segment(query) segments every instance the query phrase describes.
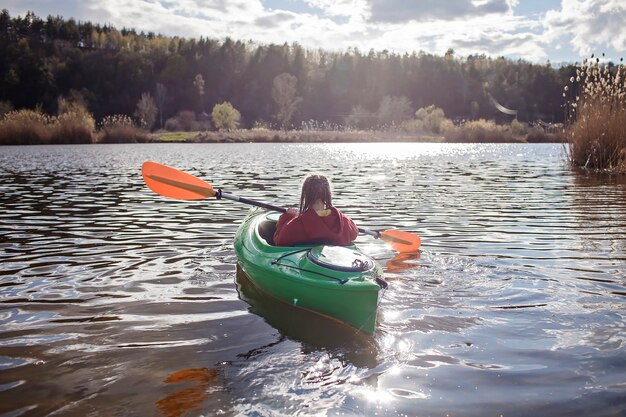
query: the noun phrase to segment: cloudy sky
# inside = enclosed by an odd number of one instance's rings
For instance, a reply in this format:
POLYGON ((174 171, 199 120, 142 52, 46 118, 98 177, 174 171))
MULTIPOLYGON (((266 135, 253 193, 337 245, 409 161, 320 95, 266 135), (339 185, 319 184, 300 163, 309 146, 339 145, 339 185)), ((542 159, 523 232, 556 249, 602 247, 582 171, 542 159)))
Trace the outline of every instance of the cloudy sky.
POLYGON ((124 27, 170 35, 189 37, 231 38, 266 43, 297 42, 308 48, 322 48, 336 51, 354 47, 366 52, 372 49, 399 52, 423 51, 441 55, 451 47, 458 57, 476 53, 540 62, 577 62, 593 53, 604 53, 615 61, 626 54, 626 0, 132 0, 0 0, 0 8, 7 8, 12 16, 25 14, 29 9, 43 18, 51 14, 79 20, 111 24, 119 29, 124 27))

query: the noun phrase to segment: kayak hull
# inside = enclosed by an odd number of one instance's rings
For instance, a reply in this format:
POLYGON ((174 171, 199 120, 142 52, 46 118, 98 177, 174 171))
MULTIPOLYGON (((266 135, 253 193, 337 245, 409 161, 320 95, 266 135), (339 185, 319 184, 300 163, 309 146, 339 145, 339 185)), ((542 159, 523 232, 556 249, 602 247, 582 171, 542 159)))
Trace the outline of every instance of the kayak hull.
POLYGON ((254 285, 267 294, 281 301, 328 317, 344 323, 365 333, 373 334, 375 327, 380 288, 384 284, 382 270, 379 264, 359 251, 355 246, 343 247, 319 245, 288 247, 275 246, 271 244, 277 218, 277 214, 254 208, 240 226, 236 234, 234 244, 240 267, 254 285))

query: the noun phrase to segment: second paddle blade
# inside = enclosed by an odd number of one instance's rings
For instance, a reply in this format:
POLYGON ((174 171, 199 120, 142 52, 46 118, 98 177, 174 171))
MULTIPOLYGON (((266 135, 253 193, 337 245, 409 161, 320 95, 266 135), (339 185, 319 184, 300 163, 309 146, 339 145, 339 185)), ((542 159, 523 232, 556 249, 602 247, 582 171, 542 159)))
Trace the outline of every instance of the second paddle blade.
POLYGON ((159 194, 171 198, 185 200, 197 200, 214 196, 215 192, 210 184, 192 175, 155 162, 147 161, 142 166, 142 173, 145 183, 150 189, 159 194))

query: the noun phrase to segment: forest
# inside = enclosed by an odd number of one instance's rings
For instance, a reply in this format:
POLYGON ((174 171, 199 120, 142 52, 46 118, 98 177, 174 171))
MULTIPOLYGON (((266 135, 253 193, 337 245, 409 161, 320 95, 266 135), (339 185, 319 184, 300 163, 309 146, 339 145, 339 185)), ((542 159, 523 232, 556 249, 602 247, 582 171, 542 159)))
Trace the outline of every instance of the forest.
POLYGON ((58 113, 59 98, 82 101, 97 121, 109 115, 133 115, 139 100, 147 93, 155 97, 160 112, 153 128, 161 128, 167 119, 184 110, 206 115, 217 103, 228 102, 241 113, 241 127, 263 124, 273 126, 280 118, 280 110, 273 95, 275 80, 281 74, 290 74, 295 84, 297 104, 289 119, 294 127, 310 122, 343 125, 357 116, 373 118, 386 98, 401 97, 415 110, 432 105, 442 109, 447 118, 482 119, 510 122, 513 117, 500 111, 498 107, 517 110, 517 120, 524 122, 564 122, 563 87, 575 71, 574 65, 554 67, 549 63, 541 64, 477 55, 458 57, 451 48, 442 56, 419 52, 400 54, 382 51, 352 49, 345 51, 310 50, 296 44, 264 44, 232 39, 189 39, 142 32, 51 16, 44 19, 33 14, 11 17, 6 9, 0 15, 0 104, 5 109, 36 109, 49 114, 58 113))

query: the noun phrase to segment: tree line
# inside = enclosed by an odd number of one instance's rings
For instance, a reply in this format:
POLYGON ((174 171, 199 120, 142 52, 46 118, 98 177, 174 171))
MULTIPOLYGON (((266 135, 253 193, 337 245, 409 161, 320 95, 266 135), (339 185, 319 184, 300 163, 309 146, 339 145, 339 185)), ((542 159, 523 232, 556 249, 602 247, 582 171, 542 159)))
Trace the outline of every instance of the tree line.
POLYGON ((158 109, 153 127, 163 127, 166 120, 186 110, 203 116, 218 104, 229 102, 240 114, 242 127, 261 125, 295 125, 317 121, 338 125, 352 124, 370 127, 395 121, 398 112, 414 114, 415 110, 433 105, 443 110, 447 118, 487 119, 511 122, 512 116, 497 108, 515 109, 519 121, 563 122, 563 87, 575 72, 574 65, 556 67, 481 55, 457 57, 451 49, 443 56, 418 52, 401 54, 372 50, 365 52, 355 49, 339 52, 305 48, 297 44, 260 44, 227 38, 223 40, 205 38, 189 39, 142 32, 51 16, 43 19, 32 13, 13 17, 4 9, 0 15, 0 103, 3 108, 38 108, 50 114, 58 113, 60 99, 83 103, 98 121, 112 114, 134 115, 142 101, 153 100, 158 109))

